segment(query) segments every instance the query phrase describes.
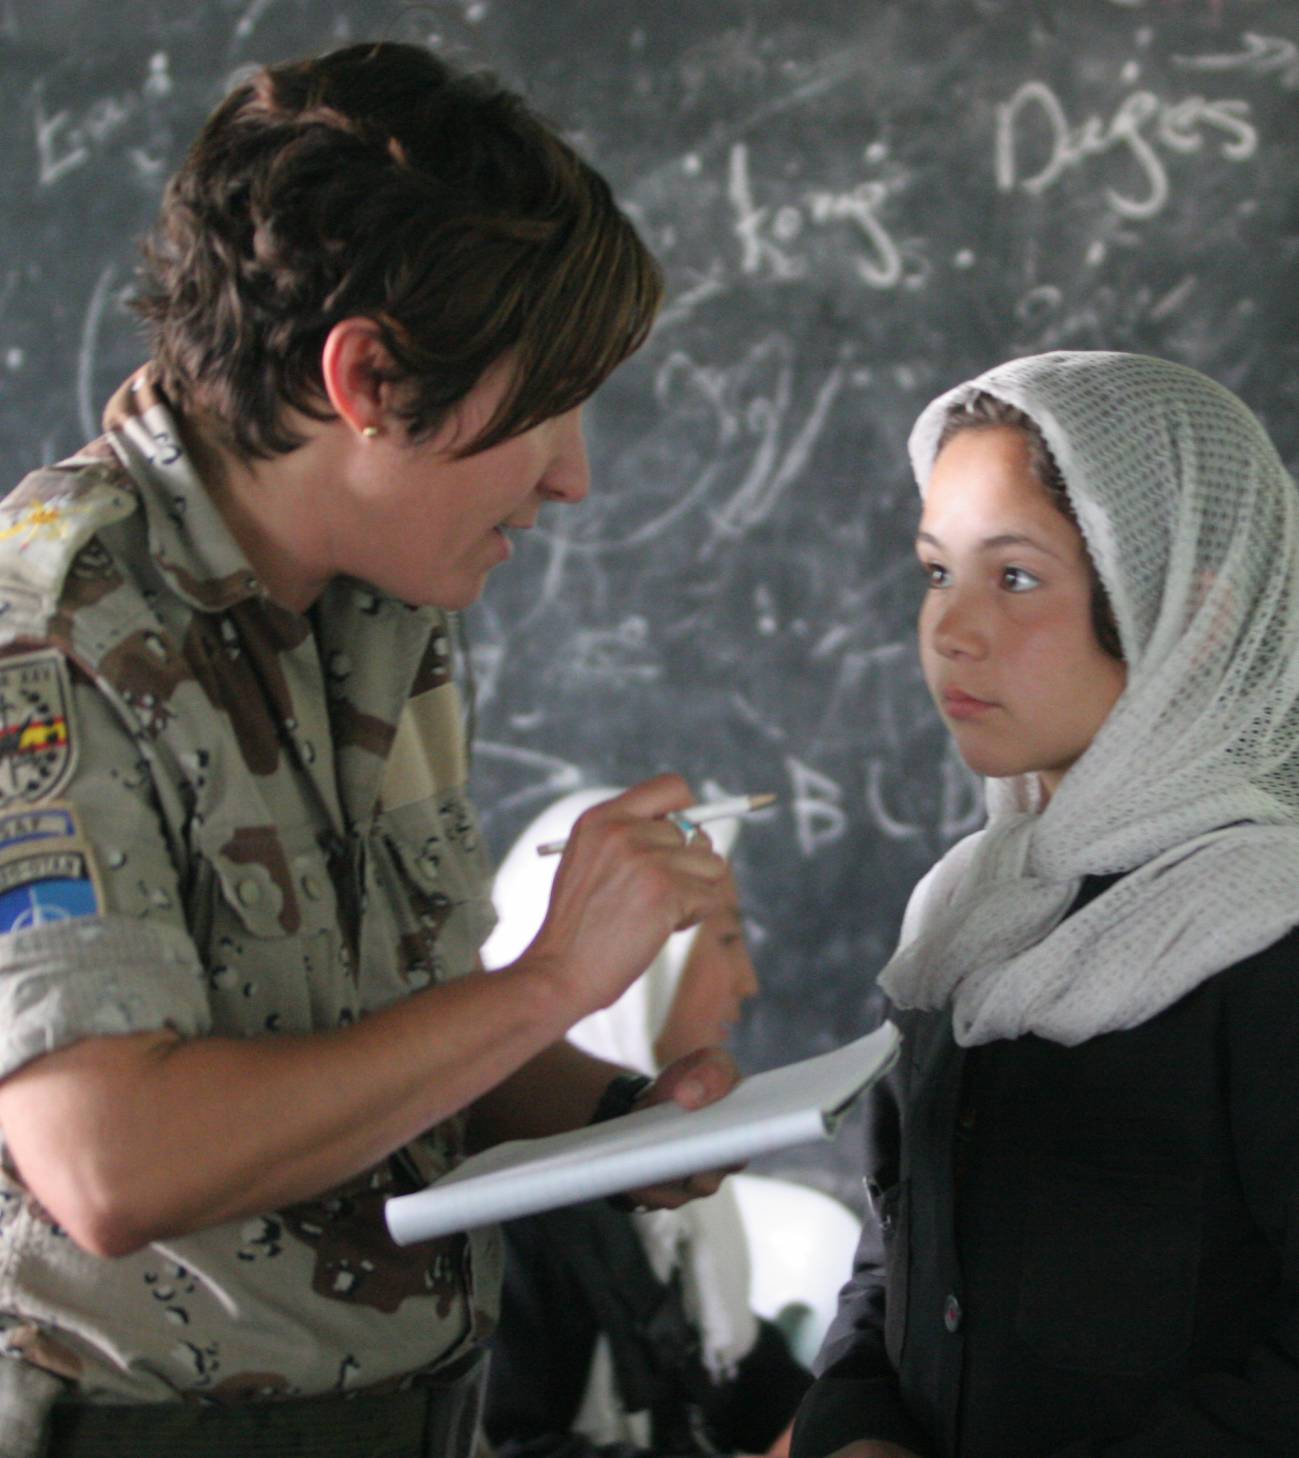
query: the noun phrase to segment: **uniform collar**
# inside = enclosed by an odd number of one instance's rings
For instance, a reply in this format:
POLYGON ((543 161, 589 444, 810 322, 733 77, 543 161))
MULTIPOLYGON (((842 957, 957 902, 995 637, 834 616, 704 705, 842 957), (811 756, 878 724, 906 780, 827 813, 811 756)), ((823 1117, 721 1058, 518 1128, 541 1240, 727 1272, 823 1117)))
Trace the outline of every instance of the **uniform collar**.
MULTIPOLYGON (((109 400, 102 417, 107 438, 136 486, 147 516, 150 554, 178 596, 199 611, 220 612, 250 598, 263 598, 280 612, 290 611, 273 603, 187 455, 176 415, 157 381, 154 367, 147 363, 126 380, 109 400)), ((358 580, 342 579, 339 586, 360 605, 359 611, 368 618, 390 615, 418 623, 416 631, 433 629, 444 617, 438 609, 406 604, 358 580)))
POLYGON ((264 588, 185 452, 178 421, 158 384, 152 365, 146 365, 125 381, 110 400, 103 415, 107 439, 138 488, 148 521, 149 550, 159 569, 180 598, 199 611, 219 612, 249 598, 266 596, 264 588))

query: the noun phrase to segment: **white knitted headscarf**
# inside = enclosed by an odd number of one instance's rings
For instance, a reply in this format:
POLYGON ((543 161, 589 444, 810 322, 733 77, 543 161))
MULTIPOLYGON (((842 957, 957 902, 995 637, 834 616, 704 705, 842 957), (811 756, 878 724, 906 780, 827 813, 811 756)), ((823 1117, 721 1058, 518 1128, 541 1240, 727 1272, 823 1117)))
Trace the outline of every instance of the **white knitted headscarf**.
MULTIPOLYGON (((734 1191, 725 1183, 716 1194, 674 1210, 657 1210, 631 1216, 657 1278, 666 1282, 674 1270, 681 1270, 685 1303, 700 1333, 702 1359, 715 1381, 730 1376, 757 1337, 757 1321, 749 1306, 749 1265, 744 1231, 734 1191)), ((559 857, 538 857, 537 846, 566 837, 581 812, 620 793, 615 787, 577 790, 556 801, 524 828, 500 865, 493 887, 499 923, 481 951, 484 965, 493 970, 519 957, 534 938, 545 915, 559 857)), ((695 927, 672 935, 644 973, 610 1006, 588 1015, 569 1030, 568 1040, 592 1055, 653 1075, 658 1071, 654 1046, 664 1026, 696 935, 695 927)), ((602 1443, 625 1435, 615 1428, 596 1428, 596 1412, 612 1409, 612 1371, 601 1358, 598 1386, 608 1389, 583 1405, 592 1426, 582 1430, 602 1443)), ((716 852, 728 858, 742 826, 738 818, 710 822, 706 830, 716 852)))
POLYGON ((1113 606, 1128 672, 1126 687, 1098 733, 1040 813, 1035 777, 988 781, 988 825, 949 852, 917 889, 904 924, 902 945, 879 979, 898 1007, 951 1007, 956 1039, 966 1047, 1031 1033, 1065 1044, 1141 1024, 1219 971, 1270 945, 1299 923, 1299 493, 1258 421, 1233 394, 1193 370, 1158 359, 1108 352, 1059 352, 1013 361, 941 395, 920 416, 909 440, 913 470, 924 494, 949 409, 982 390, 1021 409, 1038 424, 1062 473, 1085 543, 1113 606), (1128 873, 1088 905, 1067 917, 1085 875, 1128 873))

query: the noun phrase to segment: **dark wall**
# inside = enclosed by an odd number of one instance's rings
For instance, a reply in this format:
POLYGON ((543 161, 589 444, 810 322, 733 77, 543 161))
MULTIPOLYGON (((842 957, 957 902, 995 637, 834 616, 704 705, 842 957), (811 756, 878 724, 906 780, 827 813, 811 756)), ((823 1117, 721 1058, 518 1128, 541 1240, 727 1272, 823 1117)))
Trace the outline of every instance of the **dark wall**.
MULTIPOLYGON (((595 487, 586 506, 545 519, 467 619, 480 686, 475 782, 496 849, 551 797, 580 783, 629 781, 672 766, 705 791, 777 790, 781 807, 742 839, 738 856, 766 996, 738 1040, 751 1069, 815 1051, 866 1029, 873 976, 888 954, 909 887, 948 842, 980 823, 980 794, 946 744, 914 667, 911 626, 921 579, 908 554, 916 507, 904 455, 911 419, 936 391, 1009 355, 1058 347, 1135 349, 1163 354, 1210 371, 1259 410, 1289 462, 1296 458, 1299 16, 1290 0, 465 0, 412 6, 353 0, 0 0, 0 177, 0 429, 9 480, 94 433, 101 401, 142 352, 122 302, 131 285, 135 243, 181 150, 238 68, 362 37, 427 38, 465 60, 490 63, 571 134, 609 176, 666 266, 671 297, 654 337, 588 410, 595 487)), ((774 1161, 855 1199, 856 1146, 848 1140, 774 1161)))

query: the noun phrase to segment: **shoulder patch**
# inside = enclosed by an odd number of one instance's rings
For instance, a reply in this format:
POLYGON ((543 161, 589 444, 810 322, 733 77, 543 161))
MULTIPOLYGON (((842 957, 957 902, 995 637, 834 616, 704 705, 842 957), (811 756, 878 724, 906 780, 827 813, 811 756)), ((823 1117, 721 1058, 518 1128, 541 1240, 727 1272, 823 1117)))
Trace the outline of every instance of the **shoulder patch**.
POLYGON ((36 808, 0 813, 0 855, 20 846, 36 841, 55 839, 73 839, 78 837, 80 828, 74 808, 66 802, 56 802, 36 808))
POLYGON ((55 651, 42 651, 0 658, 0 812, 48 800, 67 784, 75 767, 78 745, 73 731, 71 681, 65 658, 55 651))
POLYGON ((0 812, 0 933, 22 930, 61 921, 97 915, 104 903, 93 857, 81 837, 76 812, 71 804, 54 802, 31 810, 0 812))
POLYGON ((78 843, 60 841, 0 855, 0 933, 31 929, 48 924, 98 915, 103 904, 93 860, 87 847, 78 843))
POLYGON ((100 529, 132 514, 137 502, 129 487, 119 483, 119 474, 106 464, 85 468, 80 476, 52 468, 30 475, 0 503, 0 551, 8 560, 8 574, 45 593, 57 594, 75 557, 100 529))

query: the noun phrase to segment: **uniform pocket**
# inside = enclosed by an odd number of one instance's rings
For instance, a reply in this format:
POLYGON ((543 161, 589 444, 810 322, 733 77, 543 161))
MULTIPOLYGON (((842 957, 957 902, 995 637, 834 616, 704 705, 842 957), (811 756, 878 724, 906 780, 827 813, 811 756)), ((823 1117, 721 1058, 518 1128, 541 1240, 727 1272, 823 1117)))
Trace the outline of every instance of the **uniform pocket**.
POLYGON ((201 950, 216 1008, 223 1010, 225 1023, 246 1031, 310 1031, 353 1020, 356 1013, 354 985, 343 960, 336 894, 325 855, 312 829, 285 830, 272 826, 253 826, 206 834, 200 853, 207 869, 199 887, 203 906, 201 950))
POLYGON ((311 873, 304 862, 311 852, 284 839, 274 826, 245 826, 214 840, 206 850, 225 902, 243 927, 254 936, 271 938, 295 934, 303 928, 304 914, 301 881, 311 873))
POLYGON ((403 890, 397 899, 403 929, 437 941, 451 976, 468 968, 496 920, 490 897, 490 870, 473 813, 463 797, 449 793, 439 800, 409 804, 381 816, 380 829, 403 890))
POLYGON ((1179 1169, 1105 1170, 1061 1160, 1044 1160, 1030 1173, 1024 1193, 1026 1211, 1016 1327, 1018 1335, 1044 1361, 1055 1366, 1100 1374, 1138 1376, 1171 1362, 1186 1350, 1192 1335, 1201 1235, 1200 1181, 1198 1173, 1179 1169))

